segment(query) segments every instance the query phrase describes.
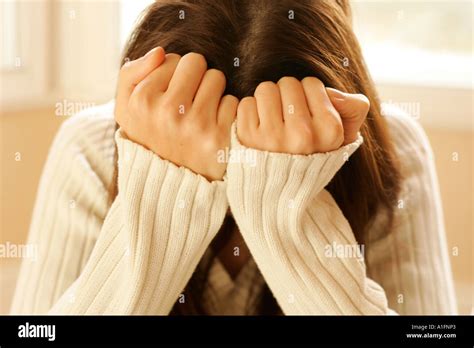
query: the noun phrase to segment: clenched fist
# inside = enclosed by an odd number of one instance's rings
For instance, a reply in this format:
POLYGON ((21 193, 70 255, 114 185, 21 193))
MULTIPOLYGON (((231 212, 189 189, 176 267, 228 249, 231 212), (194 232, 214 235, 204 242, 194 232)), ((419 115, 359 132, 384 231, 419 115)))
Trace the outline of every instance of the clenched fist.
POLYGON ((116 100, 115 118, 122 130, 129 139, 147 148, 161 157, 179 166, 184 166, 210 180, 221 180, 226 170, 226 163, 217 162, 217 152, 230 145, 230 128, 237 112, 238 100, 234 97, 229 95, 222 97, 227 82, 223 73, 214 69, 207 69, 207 62, 202 55, 194 53, 187 54, 182 57, 176 54, 165 54, 163 48, 158 47, 148 53, 144 57, 124 64, 120 72, 116 100))
POLYGON ((245 97, 239 104, 237 114, 237 135, 243 145, 260 150, 274 152, 305 155, 332 151, 338 149, 341 145, 350 143, 356 140, 358 132, 368 113, 370 106, 368 99, 360 94, 347 94, 331 88, 326 88, 320 80, 314 77, 307 77, 301 81, 291 77, 282 77, 277 84, 270 82, 263 82, 256 89, 253 97, 245 97))

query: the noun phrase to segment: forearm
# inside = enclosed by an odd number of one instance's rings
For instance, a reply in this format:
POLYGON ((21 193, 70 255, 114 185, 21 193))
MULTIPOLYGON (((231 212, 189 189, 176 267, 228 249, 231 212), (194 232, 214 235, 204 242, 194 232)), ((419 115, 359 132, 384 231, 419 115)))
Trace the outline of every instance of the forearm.
POLYGON ((118 138, 119 156, 119 193, 106 218, 92 254, 82 274, 52 309, 52 313, 117 314, 168 314, 191 275, 208 245, 218 230, 223 220, 227 207, 224 182, 210 182, 184 168, 179 168, 128 140, 118 138))
MULTIPOLYGON (((285 314, 384 314, 388 311, 384 292, 379 286, 366 277, 364 264, 360 257, 348 258, 326 256, 327 247, 333 243, 358 247, 349 224, 328 192, 323 189, 348 157, 360 145, 361 137, 356 142, 330 153, 307 156, 299 156, 256 151, 256 166, 243 163, 230 164, 228 170, 228 195, 231 208, 243 236, 263 275, 285 314)), ((242 148, 234 135, 233 144, 236 148, 242 148)))

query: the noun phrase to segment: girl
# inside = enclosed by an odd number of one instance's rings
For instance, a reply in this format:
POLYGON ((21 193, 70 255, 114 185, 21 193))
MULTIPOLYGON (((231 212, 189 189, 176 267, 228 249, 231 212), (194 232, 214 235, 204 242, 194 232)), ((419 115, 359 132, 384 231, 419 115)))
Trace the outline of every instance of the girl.
POLYGON ((189 0, 185 1, 159 1, 150 6, 129 41, 123 60, 115 102, 86 111, 64 122, 53 144, 41 181, 28 242, 39 245, 38 262, 23 264, 12 309, 13 313, 136 314, 438 314, 456 313, 455 302, 431 148, 419 124, 404 115, 381 115, 380 105, 352 30, 348 0, 278 1, 263 0, 233 1, 189 0), (250 155, 223 162, 218 154, 229 149, 250 155))

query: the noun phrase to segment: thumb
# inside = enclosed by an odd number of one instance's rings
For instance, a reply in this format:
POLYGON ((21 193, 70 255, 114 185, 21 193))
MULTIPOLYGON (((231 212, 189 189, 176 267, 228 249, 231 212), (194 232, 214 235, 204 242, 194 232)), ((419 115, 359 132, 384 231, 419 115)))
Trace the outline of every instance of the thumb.
POLYGON ((370 107, 370 101, 364 94, 351 94, 342 92, 336 89, 327 87, 326 89, 328 97, 335 108, 338 112, 341 118, 344 130, 344 145, 354 142, 357 138, 357 134, 369 111, 370 107))
POLYGON ((165 50, 161 47, 156 47, 142 57, 135 60, 126 62, 121 69, 119 79, 117 93, 117 98, 124 98, 128 99, 136 85, 144 79, 148 75, 163 63, 165 59, 165 50))
POLYGON ((127 61, 120 70, 117 86, 115 108, 115 118, 117 123, 122 127, 126 126, 129 121, 126 112, 129 99, 136 85, 140 82, 149 74, 162 64, 165 59, 165 50, 161 47, 156 47, 142 57, 132 61, 127 61))

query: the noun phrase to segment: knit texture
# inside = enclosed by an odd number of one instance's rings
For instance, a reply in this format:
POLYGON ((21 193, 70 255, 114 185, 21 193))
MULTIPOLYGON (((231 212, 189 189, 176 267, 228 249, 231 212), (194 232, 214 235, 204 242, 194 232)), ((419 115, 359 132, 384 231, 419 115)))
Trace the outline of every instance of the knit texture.
MULTIPOLYGON (((38 247, 38 261, 25 260, 22 265, 12 306, 12 313, 93 314, 168 314, 177 300, 223 222, 229 203, 233 215, 256 264, 285 314, 438 314, 457 313, 437 182, 431 149, 424 133, 417 122, 404 115, 387 115, 387 120, 403 169, 402 209, 396 207, 394 227, 390 233, 383 234, 387 216, 381 211, 368 232, 366 249, 363 255, 356 252, 358 247, 350 226, 325 186, 363 142, 362 138, 335 151, 305 156, 272 153, 248 149, 239 143, 233 127, 232 149, 254 151, 256 161, 249 163, 242 161, 229 163, 225 181, 211 182, 185 168, 179 168, 125 137, 119 129, 114 135, 113 102, 83 112, 64 122, 53 143, 39 186, 28 242, 38 247), (115 143, 118 149, 118 194, 111 205, 108 190, 112 180, 115 143), (351 254, 337 252, 339 246, 355 253, 351 254)), ((247 270, 239 281, 221 287, 220 298, 212 300, 209 292, 207 304, 216 303, 215 314, 238 313, 253 282, 247 270), (239 304, 234 303, 229 293, 239 293, 239 304)), ((222 265, 214 265, 211 275, 215 287, 224 276, 222 265)))

